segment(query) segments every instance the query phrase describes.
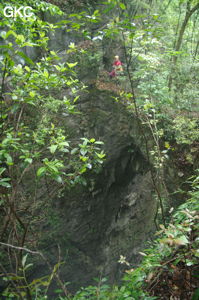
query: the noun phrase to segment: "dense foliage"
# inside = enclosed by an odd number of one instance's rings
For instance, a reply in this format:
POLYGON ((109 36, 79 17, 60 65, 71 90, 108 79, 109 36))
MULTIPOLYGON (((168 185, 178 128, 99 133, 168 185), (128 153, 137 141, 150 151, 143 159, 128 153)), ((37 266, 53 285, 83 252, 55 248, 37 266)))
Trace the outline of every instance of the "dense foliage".
POLYGON ((199 255, 198 246, 198 217, 198 212, 199 208, 198 199, 199 195, 198 190, 199 186, 198 177, 193 180, 193 191, 189 193, 191 197, 185 204, 181 205, 177 211, 172 216, 171 221, 167 228, 160 224, 161 231, 157 232, 158 237, 152 245, 143 252, 139 252, 144 258, 139 267, 135 269, 131 267, 130 263, 126 261, 125 257, 121 256, 119 262, 126 265, 125 275, 123 279, 123 283, 121 287, 116 286, 112 288, 105 283, 106 279, 99 280, 97 287, 90 286, 77 293, 74 297, 68 299, 80 300, 91 299, 114 299, 121 300, 126 299, 130 300, 137 299, 169 299, 172 297, 177 297, 181 299, 197 299, 199 291, 197 290, 198 274, 198 259, 199 255), (196 290, 193 297, 192 289, 196 290))
POLYGON ((0 184, 1 188, 0 211, 1 217, 0 226, 1 262, 0 266, 4 289, 3 296, 7 299, 47 299, 48 291, 54 277, 61 288, 57 292, 59 300, 110 299, 170 299, 175 296, 181 299, 198 299, 197 280, 198 254, 198 176, 194 174, 198 167, 198 149, 199 141, 198 118, 198 58, 199 44, 197 32, 199 5, 197 0, 154 1, 110 0, 102 3, 87 1, 69 1, 69 8, 64 2, 52 1, 27 1, 27 5, 32 5, 34 12, 33 16, 28 18, 7 18, 3 16, 3 9, 7 4, 16 6, 25 5, 24 1, 12 1, 0 5, 2 18, 0 36, 1 87, 0 92, 1 104, 0 184), (87 173, 99 172, 105 156, 102 148, 103 142, 96 140, 92 137, 83 137, 78 141, 70 140, 70 133, 57 116, 80 114, 75 106, 87 86, 80 79, 85 79, 88 86, 93 84, 100 89, 111 90, 116 101, 121 101, 139 120, 147 158, 151 165, 151 174, 158 204, 155 222, 158 230, 158 239, 143 253, 144 259, 141 265, 136 269, 131 269, 131 262, 127 262, 125 257, 121 256, 120 263, 127 265, 123 285, 110 287, 103 278, 98 280, 96 286, 90 286, 79 291, 74 296, 70 296, 63 278, 59 279, 58 272, 61 262, 52 267, 37 247, 37 237, 34 231, 36 225, 43 224, 53 196, 73 187, 77 184, 87 185, 87 173), (176 165, 180 163, 179 172, 180 177, 193 175, 188 185, 193 190, 182 198, 187 200, 172 216, 168 214, 171 199, 165 181, 165 168, 172 156, 176 165), (59 52, 49 48, 49 36, 60 28, 77 37, 77 43, 70 43, 66 50, 67 60, 63 62, 59 52), (37 255, 44 259, 49 269, 49 275, 29 282, 27 275, 32 268, 30 255, 37 255), (110 68, 113 56, 119 53, 124 65, 124 72, 118 77, 110 80, 106 70, 110 68), (59 21, 52 23, 43 20, 43 15, 47 10, 50 14, 61 17, 59 21), (34 62, 28 55, 27 49, 38 48, 38 58, 34 62), (42 186, 46 186, 49 201, 43 201, 42 186), (41 208, 45 212, 42 219, 37 219, 37 213, 41 208), (148 135, 149 131, 152 143, 148 143, 148 135), (110 53, 110 49, 114 49, 115 53, 110 53))

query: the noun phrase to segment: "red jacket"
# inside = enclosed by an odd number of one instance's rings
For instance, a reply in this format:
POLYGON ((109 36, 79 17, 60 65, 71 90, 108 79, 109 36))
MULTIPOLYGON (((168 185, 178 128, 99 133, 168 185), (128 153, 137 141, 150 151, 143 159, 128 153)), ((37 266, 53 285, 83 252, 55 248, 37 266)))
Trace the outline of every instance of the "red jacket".
POLYGON ((122 64, 123 63, 119 60, 115 61, 114 61, 113 65, 116 71, 123 71, 122 64))
POLYGON ((120 60, 116 60, 118 61, 114 61, 113 65, 116 66, 121 66, 122 64, 120 60))

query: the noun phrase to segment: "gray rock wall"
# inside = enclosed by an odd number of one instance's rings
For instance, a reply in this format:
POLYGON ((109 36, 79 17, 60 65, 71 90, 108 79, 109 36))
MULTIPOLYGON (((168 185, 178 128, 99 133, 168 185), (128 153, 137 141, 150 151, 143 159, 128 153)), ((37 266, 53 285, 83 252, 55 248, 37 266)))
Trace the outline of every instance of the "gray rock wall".
POLYGON ((72 131, 74 139, 84 136, 103 140, 107 158, 102 172, 95 177, 94 188, 89 190, 83 187, 77 187, 70 191, 66 190, 61 198, 55 197, 53 208, 58 220, 56 224, 57 228, 50 227, 42 229, 41 238, 41 243, 47 250, 46 254, 50 259, 51 263, 56 263, 57 255, 55 254, 57 250, 56 245, 59 244, 61 248, 62 258, 65 262, 61 269, 62 280, 71 282, 69 289, 75 290, 81 286, 93 283, 92 279, 99 276, 108 277, 111 282, 118 281, 121 276, 123 267, 118 262, 120 255, 125 255, 135 266, 139 261, 140 256, 138 252, 143 248, 146 241, 155 228, 153 222, 156 204, 152 196, 152 186, 150 177, 149 166, 142 150, 142 142, 137 121, 128 113, 123 105, 115 102, 112 98, 112 94, 106 91, 101 91, 93 89, 90 93, 85 95, 79 104, 79 108, 82 113, 71 120, 71 116, 60 116, 64 125, 72 131), (55 232, 52 238, 47 234, 51 231, 55 232))

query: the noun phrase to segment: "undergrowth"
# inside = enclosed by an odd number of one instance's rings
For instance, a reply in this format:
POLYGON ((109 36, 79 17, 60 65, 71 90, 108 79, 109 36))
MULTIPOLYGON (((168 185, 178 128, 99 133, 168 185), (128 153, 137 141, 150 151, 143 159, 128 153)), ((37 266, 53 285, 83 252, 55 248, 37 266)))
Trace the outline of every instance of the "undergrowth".
MULTIPOLYGON (((107 282, 106 278, 99 279, 96 286, 90 286, 82 288, 74 295, 62 296, 63 289, 54 291, 59 295, 52 298, 58 300, 137 300, 141 299, 148 300, 157 299, 159 300, 164 299, 197 300, 199 296, 199 288, 198 290, 199 278, 197 272, 199 265, 199 226, 198 222, 199 216, 199 176, 193 177, 192 189, 189 200, 180 206, 176 212, 171 215, 170 222, 167 226, 160 225, 161 230, 156 233, 156 238, 146 251, 139 253, 144 257, 138 268, 132 268, 130 262, 126 261, 125 257, 121 256, 119 263, 126 264, 126 269, 121 286, 110 286, 107 282)), ((26 293, 27 288, 32 291, 32 299, 38 300, 51 299, 47 297, 49 287, 58 267, 56 265, 52 274, 43 278, 37 279, 29 283, 27 281, 27 286, 20 287, 21 292, 16 294, 12 290, 12 286, 8 284, 7 288, 3 294, 5 300, 14 299, 29 299, 26 293)), ((24 259, 24 278, 25 276, 25 270, 30 267, 26 261, 27 255, 24 259)), ((16 286, 18 279, 13 278, 16 286)), ((4 278, 8 283, 10 278, 4 278)))

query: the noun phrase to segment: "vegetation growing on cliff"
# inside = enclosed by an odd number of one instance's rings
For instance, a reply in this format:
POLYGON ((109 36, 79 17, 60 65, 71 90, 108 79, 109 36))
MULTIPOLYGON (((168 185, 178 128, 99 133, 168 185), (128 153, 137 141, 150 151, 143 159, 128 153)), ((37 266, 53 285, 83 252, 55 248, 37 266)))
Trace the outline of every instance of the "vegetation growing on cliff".
MULTIPOLYGON (((88 7, 83 9, 84 1, 75 1, 71 14, 63 1, 59 7, 58 2, 48 1, 57 5, 33 1, 26 2, 34 8, 34 15, 29 18, 5 18, 2 13, 5 4, 0 4, 2 17, 1 24, 1 58, 1 124, 0 175, 1 197, 0 204, 1 224, 0 257, 2 295, 7 299, 47 299, 48 292, 54 277, 60 287, 57 298, 61 300, 108 299, 126 300, 141 299, 198 299, 198 278, 196 272, 198 265, 198 175, 194 175, 198 167, 198 148, 199 143, 197 74, 199 45, 197 33, 199 5, 196 0, 155 1, 128 1, 112 0, 102 3, 86 1, 88 7), (90 88, 95 85, 99 89, 112 91, 114 99, 123 103, 138 120, 147 159, 151 166, 151 175, 157 203, 157 210, 154 222, 158 231, 158 239, 143 253, 144 259, 139 268, 132 268, 131 263, 121 256, 120 262, 127 265, 123 283, 119 286, 110 287, 103 278, 99 279, 97 285, 84 288, 73 296, 69 295, 64 278, 59 277, 62 260, 52 267, 38 248, 38 239, 35 229, 39 224, 43 225, 54 194, 61 196, 64 189, 69 189, 78 184, 86 185, 90 179, 86 175, 89 171, 99 172, 105 157, 102 147, 103 143, 88 136, 71 142, 68 130, 57 115, 79 114, 76 105, 86 89, 86 85, 90 88), (58 27, 77 36, 77 43, 70 43, 66 50, 67 62, 61 59, 59 52, 49 48, 49 34, 55 32, 58 27), (187 186, 180 191, 168 190, 165 177, 165 171, 171 159, 174 164, 179 167, 178 175, 187 186), (44 260, 49 270, 48 275, 41 278, 28 279, 32 267, 30 255, 38 255, 44 260), (119 53, 125 67, 122 76, 109 80, 106 69, 111 67, 112 57, 119 53), (170 192, 182 192, 184 202, 173 215, 169 214, 174 196, 170 192), (53 24, 42 19, 42 15, 46 10, 55 15, 59 15, 61 20, 53 24), (39 48, 37 62, 33 61, 27 54, 24 47, 39 48), (42 201, 44 185, 48 193, 49 202, 42 201), (36 215, 42 208, 44 213, 41 219, 36 215)), ((24 1, 7 1, 8 5, 20 6, 24 1)))
POLYGON ((130 263, 126 261, 125 257, 121 256, 119 262, 126 265, 126 269, 122 285, 111 287, 106 284, 106 279, 98 280, 98 285, 85 288, 80 291, 73 297, 67 299, 79 300, 94 299, 114 299, 121 300, 146 299, 150 300, 155 299, 169 299, 173 298, 184 299, 198 299, 199 294, 198 285, 198 259, 199 255, 198 246, 198 221, 199 217, 198 212, 199 208, 198 201, 198 182, 198 176, 193 178, 193 191, 190 192, 190 198, 185 204, 181 205, 175 213, 171 215, 170 224, 166 227, 160 224, 161 230, 156 233, 157 238, 148 249, 140 253, 144 258, 138 268, 132 268, 130 263))

